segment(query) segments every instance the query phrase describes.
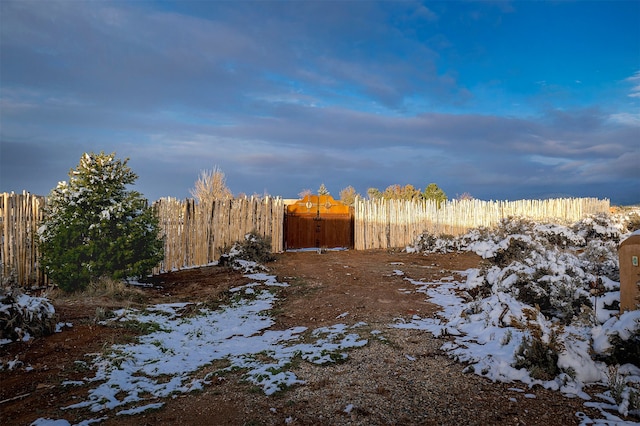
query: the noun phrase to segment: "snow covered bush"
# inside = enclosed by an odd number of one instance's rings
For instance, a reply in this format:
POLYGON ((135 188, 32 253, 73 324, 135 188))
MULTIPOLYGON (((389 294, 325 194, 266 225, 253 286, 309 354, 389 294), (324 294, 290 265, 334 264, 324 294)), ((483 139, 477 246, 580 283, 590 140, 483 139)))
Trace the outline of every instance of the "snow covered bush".
POLYGON ((633 363, 640 367, 640 311, 636 310, 623 313, 619 318, 611 318, 602 325, 594 329, 594 349, 597 357, 604 360, 609 364, 618 364, 633 363))
POLYGON ((469 363, 467 370, 492 379, 506 382, 517 380, 532 386, 537 385, 587 399, 592 397, 582 390, 589 385, 609 385, 609 391, 596 395, 607 402, 588 402, 614 421, 620 418, 604 411, 616 410, 620 415, 640 418, 640 310, 619 313, 620 288, 617 246, 628 234, 628 215, 599 215, 588 217, 571 226, 547 223, 539 223, 513 218, 505 219, 497 227, 475 229, 459 237, 438 238, 422 234, 408 251, 428 253, 455 251, 472 251, 485 258, 480 267, 458 272, 467 278, 461 282, 452 281, 428 282, 406 278, 443 308, 436 319, 416 317, 398 324, 397 328, 414 328, 428 330, 436 336, 448 336, 441 348, 458 361, 469 363), (614 375, 610 371, 610 365, 616 366, 614 375))
POLYGON ((551 223, 537 223, 525 218, 512 217, 504 219, 494 228, 478 228, 458 237, 437 238, 427 234, 420 235, 411 251, 430 252, 473 251, 488 260, 477 278, 477 284, 470 293, 473 297, 485 297, 493 289, 508 292, 518 300, 531 306, 537 306, 545 316, 568 323, 583 310, 583 306, 591 307, 590 286, 599 279, 606 278, 611 281, 617 281, 619 277, 617 246, 623 226, 607 215, 594 215, 580 221, 570 227, 551 223))
POLYGON ((224 266, 245 266, 238 264, 242 263, 237 261, 252 262, 261 264, 273 261, 275 259, 271 251, 271 241, 270 237, 264 237, 259 235, 255 230, 245 235, 244 240, 235 242, 231 248, 225 249, 219 260, 219 265, 224 266))
POLYGON ((638 383, 628 382, 625 374, 621 374, 620 365, 610 365, 607 376, 609 388, 608 394, 615 402, 618 406, 618 411, 625 415, 636 415, 637 418, 640 413, 640 384, 638 383))
POLYGON ((627 217, 625 222, 625 226, 628 232, 633 232, 637 230, 640 230, 640 213, 634 211, 630 213, 627 217))
POLYGON ((108 154, 84 153, 77 167, 69 172, 69 182, 60 182, 48 197, 44 222, 39 231, 40 235, 41 265, 51 279, 65 291, 83 290, 92 280, 105 276, 117 279, 133 276, 141 278, 163 259, 163 245, 159 237, 158 218, 139 192, 126 190, 127 185, 133 184, 137 177, 127 165, 127 160, 122 161, 115 158, 115 153, 108 154))
POLYGON ((559 338, 563 331, 562 327, 552 327, 545 330, 542 328, 543 318, 539 318, 540 314, 538 311, 532 308, 523 308, 522 310, 525 320, 520 322, 517 318, 512 320, 512 325, 517 328, 525 332, 515 354, 515 360, 513 367, 518 369, 525 368, 530 372, 531 377, 541 380, 550 380, 556 377, 561 371, 558 365, 559 355, 565 348, 559 338))
POLYGON ((51 334, 55 331, 55 309, 47 299, 40 297, 32 297, 24 294, 18 289, 12 289, 0 288, 0 342, 7 342, 19 340, 26 340, 33 337, 51 334))
POLYGON ((621 224, 613 223, 611 216, 603 213, 589 216, 577 222, 572 228, 576 233, 585 239, 585 241, 594 240, 598 240, 607 241, 611 240, 617 243, 620 241, 621 233, 621 224))

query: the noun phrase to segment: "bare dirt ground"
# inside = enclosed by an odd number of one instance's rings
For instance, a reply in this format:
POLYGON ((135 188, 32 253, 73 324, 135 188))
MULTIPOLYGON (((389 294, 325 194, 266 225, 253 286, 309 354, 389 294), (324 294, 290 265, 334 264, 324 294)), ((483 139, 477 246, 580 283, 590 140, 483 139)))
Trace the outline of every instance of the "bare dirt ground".
MULTIPOLYGON (((538 387, 531 389, 519 383, 495 383, 472 374, 462 373, 465 366, 450 359, 439 349, 444 342, 423 331, 394 329, 387 326, 397 318, 433 315, 439 308, 425 300, 425 295, 407 291, 412 287, 404 278, 435 280, 478 265, 481 259, 473 254, 422 255, 382 251, 343 251, 326 253, 306 252, 285 253, 277 256, 277 261, 268 265, 270 272, 291 285, 281 290, 280 304, 275 311, 277 329, 303 325, 312 328, 339 323, 353 324, 364 321, 370 330, 381 330, 385 339, 371 339, 365 347, 351 350, 346 361, 338 364, 322 366, 301 362, 291 370, 306 383, 268 397, 241 379, 242 372, 231 373, 200 391, 164 400, 165 405, 158 410, 119 418, 110 413, 102 424, 269 425, 281 424, 328 425, 490 425, 568 425, 581 423, 575 412, 583 412, 591 418, 600 418, 599 412, 587 410, 582 399, 572 399, 538 387), (405 276, 395 275, 394 270, 403 270, 405 276)), ((39 418, 65 419, 73 424, 101 415, 80 409, 60 410, 86 395, 87 387, 62 388, 61 383, 68 380, 78 380, 92 374, 75 361, 90 360, 87 354, 99 352, 110 345, 135 340, 137 330, 102 326, 95 323, 104 310, 143 304, 183 301, 223 303, 229 288, 248 282, 240 273, 220 266, 163 274, 156 279, 157 287, 139 290, 121 300, 99 297, 81 299, 59 297, 53 300, 61 322, 71 322, 73 326, 51 336, 0 346, 0 358, 7 360, 17 359, 32 370, 22 368, 0 372, 0 423, 6 425, 27 425, 39 418)))

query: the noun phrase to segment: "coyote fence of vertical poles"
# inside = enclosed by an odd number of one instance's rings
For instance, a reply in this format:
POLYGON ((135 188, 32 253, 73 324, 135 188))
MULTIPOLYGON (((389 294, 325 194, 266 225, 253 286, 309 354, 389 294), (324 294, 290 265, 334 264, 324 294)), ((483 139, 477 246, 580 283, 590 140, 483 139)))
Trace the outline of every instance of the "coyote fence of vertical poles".
POLYGON ((43 219, 45 201, 45 197, 31 194, 25 191, 21 194, 3 193, 0 197, 0 245, 1 281, 3 285, 15 284, 26 287, 40 287, 48 284, 49 280, 42 270, 38 266, 39 251, 38 246, 38 229, 43 219))
POLYGON ((555 221, 561 223, 573 223, 591 214, 609 213, 610 203, 608 199, 586 198, 567 198, 560 199, 504 201, 454 200, 438 203, 432 200, 411 201, 399 200, 369 200, 357 199, 354 208, 355 239, 354 244, 356 250, 404 247, 413 243, 418 235, 425 232, 435 235, 460 235, 472 228, 496 226, 502 219, 512 216, 524 217, 539 221, 555 221))
POLYGON ((271 238, 271 251, 276 252, 283 251, 283 236, 284 204, 282 199, 269 197, 262 198, 252 197, 216 201, 197 204, 192 198, 181 201, 171 198, 165 198, 157 201, 153 206, 158 215, 161 231, 161 235, 164 240, 165 255, 162 264, 155 268, 154 273, 207 265, 216 261, 224 249, 243 239, 247 233, 254 231, 261 236, 271 238))
MULTIPOLYGON (((354 226, 355 250, 404 247, 414 242, 417 235, 425 231, 437 235, 446 234, 459 235, 474 227, 492 227, 508 216, 521 216, 541 221, 574 222, 590 214, 609 212, 609 201, 592 198, 505 201, 457 200, 445 202, 440 205, 432 201, 415 202, 394 200, 356 200, 354 211, 354 226)), ((273 253, 283 251, 284 201, 280 198, 252 198, 219 201, 207 204, 198 204, 192 199, 181 201, 169 198, 158 200, 153 206, 158 215, 165 249, 164 259, 153 273, 206 265, 216 261, 223 249, 244 238, 245 233, 256 231, 259 235, 271 237, 273 253)), ((45 197, 25 193, 21 194, 4 193, 0 198, 0 270, 2 284, 17 284, 21 286, 42 286, 50 283, 43 271, 38 268, 37 230, 44 216, 45 197)))

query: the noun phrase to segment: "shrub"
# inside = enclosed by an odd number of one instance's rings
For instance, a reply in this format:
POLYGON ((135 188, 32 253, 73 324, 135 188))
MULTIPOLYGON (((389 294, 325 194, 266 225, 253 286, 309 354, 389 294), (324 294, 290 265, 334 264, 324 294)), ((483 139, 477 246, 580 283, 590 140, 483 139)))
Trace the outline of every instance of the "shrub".
POLYGON ((271 241, 270 237, 264 237, 259 235, 255 230, 245 235, 244 241, 238 241, 229 249, 225 249, 219 260, 219 265, 224 266, 234 266, 235 260, 241 260, 255 262, 260 264, 270 262, 276 260, 271 251, 271 241))
POLYGON ((610 365, 608 371, 607 375, 609 391, 610 395, 618 406, 618 411, 624 415, 632 415, 636 417, 640 417, 640 390, 637 383, 627 380, 619 371, 619 365, 610 365))
POLYGON ((439 239, 434 235, 427 231, 424 231, 423 233, 417 236, 414 246, 416 251, 422 253, 429 253, 435 251, 436 244, 439 239))
POLYGON ((528 329, 529 336, 525 335, 516 352, 515 359, 514 368, 524 368, 528 370, 530 374, 534 379, 545 380, 550 380, 556 377, 561 371, 557 364, 559 358, 559 354, 564 348, 557 338, 558 332, 552 329, 545 340, 542 331, 539 325, 530 321, 525 325, 515 323, 516 327, 528 329))
POLYGON ((639 230, 640 230, 640 214, 636 212, 632 212, 626 219, 625 227, 628 232, 633 232, 639 230))
POLYGON ((527 218, 515 216, 510 216, 501 220, 497 227, 495 231, 498 237, 503 238, 514 235, 531 235, 535 227, 535 223, 531 220, 527 218))
POLYGON ((619 334, 615 334, 609 337, 609 340, 611 347, 609 354, 605 357, 605 361, 609 364, 623 364, 630 363, 640 367, 640 323, 637 328, 632 332, 630 336, 626 339, 621 338, 619 334))
POLYGON ((526 368, 530 373, 533 378, 541 380, 551 380, 560 372, 557 366, 558 358, 558 354, 551 349, 548 344, 539 339, 531 338, 525 336, 516 354, 516 361, 514 367, 519 369, 526 368))
POLYGON ((619 246, 613 241, 605 241, 591 240, 586 246, 583 251, 579 256, 585 271, 597 276, 605 276, 614 281, 619 281, 619 269, 617 247, 619 246))
POLYGON ((590 216, 575 223, 572 227, 575 233, 584 238, 586 242, 597 239, 608 241, 610 240, 618 243, 620 239, 620 230, 612 222, 611 217, 607 214, 602 213, 590 216))
POLYGON ((69 172, 69 182, 60 182, 48 198, 44 222, 40 230, 41 265, 53 282, 65 291, 82 290, 92 281, 104 276, 119 279, 131 276, 142 277, 161 261, 163 256, 163 245, 159 237, 158 219, 139 192, 125 190, 126 186, 134 183, 137 177, 127 165, 127 161, 116 160, 115 154, 104 154, 84 153, 77 167, 69 172))
POLYGON ((19 340, 25 338, 42 336, 54 333, 56 321, 55 310, 49 301, 41 297, 32 297, 24 294, 18 289, 6 289, 0 288, 0 304, 3 308, 0 311, 0 339, 19 340))
POLYGON ((534 237, 546 246, 550 246, 562 249, 577 247, 583 247, 585 244, 584 238, 578 235, 569 228, 561 225, 546 223, 548 224, 536 224, 532 230, 534 237))
POLYGON ((532 242, 522 238, 518 238, 518 236, 509 239, 507 247, 498 249, 491 261, 498 266, 505 267, 514 262, 523 262, 534 249, 532 242))

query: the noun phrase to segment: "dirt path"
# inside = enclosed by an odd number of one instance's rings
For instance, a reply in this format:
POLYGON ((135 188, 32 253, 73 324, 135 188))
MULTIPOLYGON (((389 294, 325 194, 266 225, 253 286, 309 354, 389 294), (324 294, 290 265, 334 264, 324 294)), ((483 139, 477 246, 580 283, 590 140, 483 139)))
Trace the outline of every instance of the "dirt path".
MULTIPOLYGON (((439 309, 413 290, 404 277, 433 281, 479 265, 480 259, 473 254, 421 255, 381 251, 306 252, 284 253, 269 267, 271 272, 291 285, 280 293, 281 302, 274 311, 277 329, 301 326, 313 328, 341 323, 347 324, 366 323, 360 332, 369 342, 368 346, 350 351, 347 362, 325 366, 300 362, 291 370, 307 383, 268 397, 241 380, 241 372, 233 373, 197 392, 165 400, 165 406, 159 410, 117 419, 111 412, 102 424, 219 424, 240 425, 310 424, 396 425, 433 424, 569 425, 580 423, 575 413, 581 411, 594 418, 598 414, 585 409, 582 400, 565 398, 558 393, 538 388, 528 389, 520 384, 500 384, 463 372, 464 366, 449 359, 439 349, 443 342, 422 331, 389 328, 394 319, 433 315, 439 309)), ((157 279, 161 288, 144 290, 136 296, 119 301, 99 299, 82 300, 58 299, 55 303, 61 322, 73 322, 73 327, 46 338, 0 346, 0 357, 4 360, 18 360, 31 368, 0 372, 0 423, 14 425, 29 424, 38 418, 68 419, 72 424, 100 415, 80 410, 63 410, 59 408, 73 403, 88 390, 84 387, 68 389, 61 387, 63 381, 80 379, 90 374, 81 361, 88 361, 87 353, 98 352, 115 342, 133 341, 138 331, 99 326, 94 322, 103 309, 150 303, 181 301, 205 301, 212 304, 223 303, 227 289, 248 281, 239 274, 224 268, 210 267, 163 275, 157 279)))

